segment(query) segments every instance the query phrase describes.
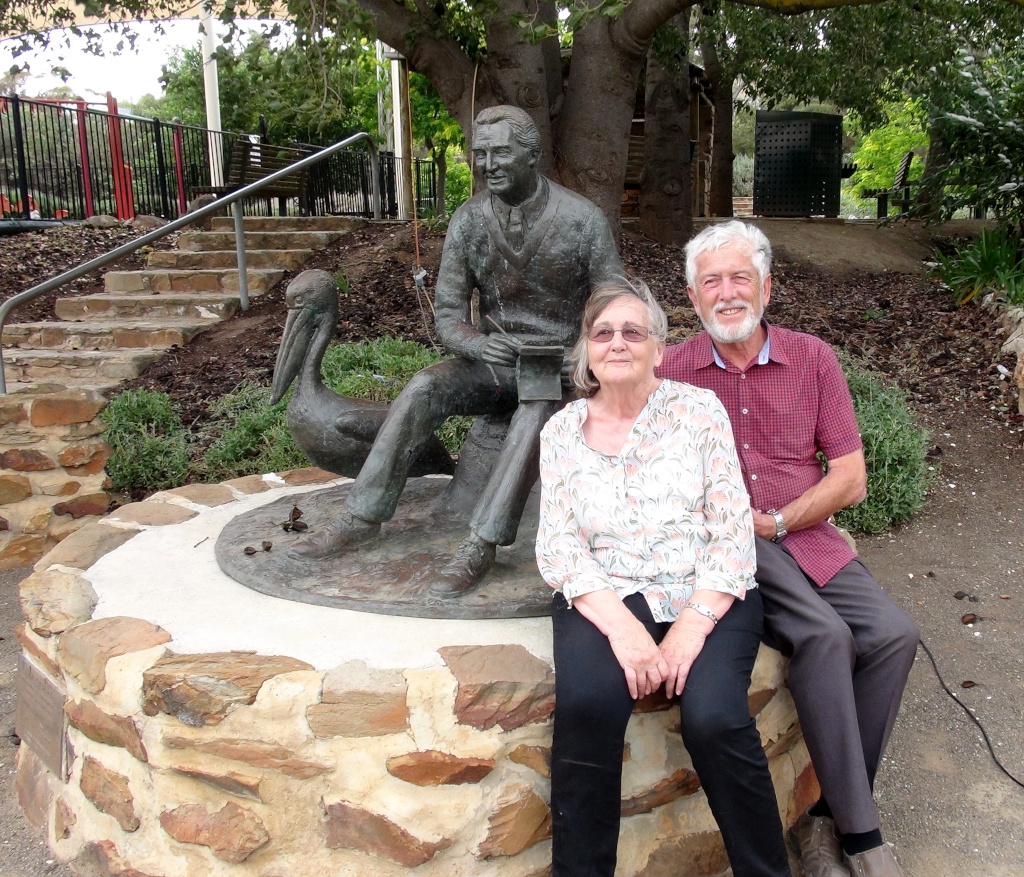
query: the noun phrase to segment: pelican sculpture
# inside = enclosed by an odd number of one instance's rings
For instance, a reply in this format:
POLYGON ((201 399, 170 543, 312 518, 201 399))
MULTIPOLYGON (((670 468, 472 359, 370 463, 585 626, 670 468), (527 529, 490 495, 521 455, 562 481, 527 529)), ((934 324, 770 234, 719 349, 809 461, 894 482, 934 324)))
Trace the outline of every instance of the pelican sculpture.
MULTIPOLYGON (((298 381, 287 411, 288 426, 297 445, 314 465, 339 475, 353 478, 358 474, 387 415, 388 404, 343 396, 328 388, 321 378, 321 365, 324 354, 335 333, 338 317, 337 288, 332 274, 322 270, 308 270, 300 273, 290 282, 286 291, 287 319, 276 362, 272 386, 271 405, 281 400, 293 381, 298 381)), ((441 442, 436 437, 412 465, 411 476, 454 472, 455 464, 441 442)))

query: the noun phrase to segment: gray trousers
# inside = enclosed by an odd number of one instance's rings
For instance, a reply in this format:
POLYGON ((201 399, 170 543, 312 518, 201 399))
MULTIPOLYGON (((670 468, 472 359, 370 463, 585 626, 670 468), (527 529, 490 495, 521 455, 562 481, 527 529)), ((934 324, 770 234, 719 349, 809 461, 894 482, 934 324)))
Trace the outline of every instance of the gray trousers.
POLYGON ((484 540, 497 545, 513 544, 529 493, 538 476, 539 438, 541 429, 553 413, 563 405, 562 401, 518 402, 515 369, 496 367, 489 368, 484 362, 455 358, 422 369, 389 407, 388 414, 345 502, 349 511, 366 520, 381 522, 389 520, 394 514, 412 464, 435 431, 449 416, 460 414, 497 414, 514 412, 502 449, 478 500, 470 522, 470 529, 484 540))
POLYGON ((822 588, 805 575, 791 555, 780 545, 757 537, 757 578, 764 606, 766 641, 790 658, 789 683, 811 759, 824 796, 842 833, 862 833, 881 827, 872 794, 874 778, 894 724, 920 636, 912 618, 897 606, 859 560, 851 561, 822 588))

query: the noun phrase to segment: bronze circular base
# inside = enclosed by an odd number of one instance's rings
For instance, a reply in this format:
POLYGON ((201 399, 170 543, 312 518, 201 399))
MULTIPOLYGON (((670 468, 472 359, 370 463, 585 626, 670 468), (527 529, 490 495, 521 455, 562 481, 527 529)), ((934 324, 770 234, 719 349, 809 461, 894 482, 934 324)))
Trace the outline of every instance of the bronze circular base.
POLYGON ((496 563, 473 590, 455 597, 437 598, 428 590, 468 532, 467 522, 435 511, 436 500, 449 482, 444 478, 410 478, 393 519, 382 526, 379 540, 350 552, 326 559, 310 559, 292 554, 287 548, 304 535, 285 531, 282 527, 297 506, 311 533, 329 524, 343 504, 351 484, 288 496, 233 518, 224 528, 217 541, 216 556, 221 570, 238 582, 263 594, 295 601, 373 613, 442 619, 491 619, 548 616, 552 592, 539 575, 534 558, 538 503, 532 497, 513 546, 497 548, 496 563), (270 550, 263 550, 263 543, 271 543, 270 550))

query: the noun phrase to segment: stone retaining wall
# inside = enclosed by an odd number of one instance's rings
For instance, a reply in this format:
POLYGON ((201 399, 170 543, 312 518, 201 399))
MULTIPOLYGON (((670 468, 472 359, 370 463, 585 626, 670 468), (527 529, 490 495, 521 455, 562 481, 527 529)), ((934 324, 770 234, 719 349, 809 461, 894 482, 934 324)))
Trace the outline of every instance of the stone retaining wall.
POLYGON ((988 309, 996 311, 999 316, 1000 323, 1007 333, 1007 337, 1002 346, 1001 351, 1005 354, 1015 354, 1017 358, 1016 366, 1012 378, 1018 390, 1018 412, 1024 415, 1024 307, 1009 307, 997 301, 993 295, 986 296, 985 305, 988 309))
POLYGON ((34 563, 61 540, 106 512, 110 500, 104 490, 109 484, 104 468, 111 449, 99 438, 106 427, 97 419, 107 402, 97 391, 41 388, 33 391, 0 396, 0 570, 34 563))
MULTIPOLYGON (((23 583, 22 667, 19 673, 19 798, 30 819, 46 826, 51 849, 82 875, 300 877, 385 877, 404 874, 539 877, 550 872, 549 770, 553 672, 549 662, 517 642, 524 621, 501 622, 506 641, 467 644, 456 636, 414 667, 379 666, 378 654, 320 669, 291 655, 228 651, 182 654, 169 632, 145 619, 99 614, 89 568, 145 530, 167 529, 260 492, 277 497, 285 485, 335 479, 316 469, 169 491, 122 509, 64 539, 23 583)), ((624 766, 619 875, 717 875, 727 867, 721 840, 678 734, 678 713, 661 699, 641 701, 629 728, 624 766)), ((761 648, 750 694, 787 826, 817 795, 817 786, 784 681, 785 663, 776 652, 761 648)), ((303 611, 327 613, 333 634, 342 640, 370 621, 366 615, 308 606, 303 611)), ((448 621, 403 619, 437 635, 448 621)), ((147 588, 147 571, 138 570, 138 588, 147 588)), ((223 619, 224 625, 247 623, 240 617, 223 619)))

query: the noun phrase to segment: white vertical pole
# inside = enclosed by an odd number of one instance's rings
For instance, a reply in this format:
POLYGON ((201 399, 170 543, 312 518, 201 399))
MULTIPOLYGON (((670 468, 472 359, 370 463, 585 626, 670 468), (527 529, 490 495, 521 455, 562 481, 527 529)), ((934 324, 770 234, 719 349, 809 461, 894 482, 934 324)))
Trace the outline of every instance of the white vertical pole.
POLYGON ((211 186, 224 186, 222 137, 218 133, 222 131, 221 122, 218 71, 215 55, 216 45, 212 4, 204 1, 201 6, 201 26, 205 105, 208 130, 215 133, 208 134, 211 186))
POLYGON ((400 57, 391 59, 391 75, 397 186, 399 219, 411 219, 412 194, 410 187, 410 172, 412 157, 411 138, 411 121, 408 115, 408 74, 407 61, 400 57))
POLYGON ((387 89, 386 81, 382 72, 382 67, 385 56, 385 46, 379 39, 376 43, 376 75, 378 86, 377 97, 378 119, 378 134, 380 141, 384 143, 384 149, 389 152, 394 151, 394 133, 392 125, 392 114, 388 107, 385 94, 387 89))

